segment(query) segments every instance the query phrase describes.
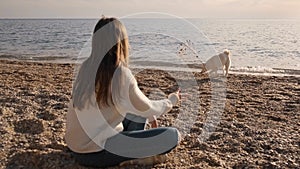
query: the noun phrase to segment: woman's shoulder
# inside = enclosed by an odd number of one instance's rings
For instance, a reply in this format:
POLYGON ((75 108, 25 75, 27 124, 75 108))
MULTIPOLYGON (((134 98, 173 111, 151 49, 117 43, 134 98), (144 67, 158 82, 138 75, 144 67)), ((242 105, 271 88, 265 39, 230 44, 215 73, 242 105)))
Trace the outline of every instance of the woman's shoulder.
POLYGON ((131 70, 126 66, 122 64, 121 64, 116 68, 119 70, 126 73, 131 73, 131 70))
POLYGON ((131 84, 136 82, 134 75, 133 75, 131 70, 126 66, 122 65, 119 65, 116 70, 113 76, 113 81, 118 82, 118 84, 123 84, 121 85, 127 84, 131 84))
POLYGON ((130 77, 131 78, 135 76, 133 75, 131 70, 126 66, 122 65, 119 65, 116 70, 115 74, 118 75, 122 76, 123 77, 130 77))

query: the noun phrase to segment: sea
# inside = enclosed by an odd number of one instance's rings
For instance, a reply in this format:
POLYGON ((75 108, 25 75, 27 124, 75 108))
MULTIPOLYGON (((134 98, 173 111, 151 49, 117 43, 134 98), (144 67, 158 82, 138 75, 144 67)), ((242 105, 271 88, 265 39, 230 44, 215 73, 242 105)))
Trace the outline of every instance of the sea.
MULTIPOLYGON (((231 73, 259 74, 268 75, 285 75, 300 76, 300 19, 228 19, 194 18, 189 19, 173 17, 173 18, 120 18, 127 30, 130 46, 130 67, 137 68, 152 68, 166 70, 200 71, 198 66, 206 61, 211 57, 228 49, 231 53, 231 73)), ((94 27, 98 19, 0 19, 0 59, 42 62, 67 63, 81 63, 90 55, 91 49, 91 38, 94 27)))

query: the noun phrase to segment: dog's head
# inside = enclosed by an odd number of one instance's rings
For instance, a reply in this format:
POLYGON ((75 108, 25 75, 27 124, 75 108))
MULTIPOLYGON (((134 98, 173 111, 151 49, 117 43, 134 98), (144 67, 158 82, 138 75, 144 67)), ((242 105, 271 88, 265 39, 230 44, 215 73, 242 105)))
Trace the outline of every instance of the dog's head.
POLYGON ((227 55, 228 57, 230 55, 230 51, 227 49, 225 49, 223 53, 227 55))

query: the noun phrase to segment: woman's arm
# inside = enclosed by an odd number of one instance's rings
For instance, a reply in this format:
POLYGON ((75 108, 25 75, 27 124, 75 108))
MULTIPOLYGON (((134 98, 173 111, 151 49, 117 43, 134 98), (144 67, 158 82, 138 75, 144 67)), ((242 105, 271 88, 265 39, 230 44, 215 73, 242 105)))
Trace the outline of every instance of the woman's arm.
POLYGON ((130 113, 147 118, 154 116, 159 116, 164 113, 169 112, 173 106, 177 104, 179 100, 179 93, 173 93, 168 96, 168 98, 160 100, 151 100, 145 96, 138 86, 135 78, 129 69, 125 67, 121 67, 116 71, 115 76, 112 83, 112 93, 114 104, 120 113, 125 115, 126 113, 130 113))
POLYGON ((179 97, 177 93, 173 93, 169 95, 167 99, 159 100, 151 100, 145 96, 141 90, 139 88, 136 82, 135 82, 131 88, 129 94, 130 102, 133 107, 136 110, 131 110, 133 114, 139 115, 147 118, 153 116, 159 116, 162 114, 169 112, 172 108, 174 106, 178 103, 179 99, 179 97))

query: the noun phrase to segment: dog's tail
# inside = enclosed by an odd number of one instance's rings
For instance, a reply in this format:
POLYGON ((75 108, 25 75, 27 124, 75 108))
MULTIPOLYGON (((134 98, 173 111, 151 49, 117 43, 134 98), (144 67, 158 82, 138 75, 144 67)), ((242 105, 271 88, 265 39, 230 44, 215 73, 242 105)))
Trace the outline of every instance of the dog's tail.
POLYGON ((230 51, 227 49, 225 49, 223 53, 227 55, 230 55, 230 51))

